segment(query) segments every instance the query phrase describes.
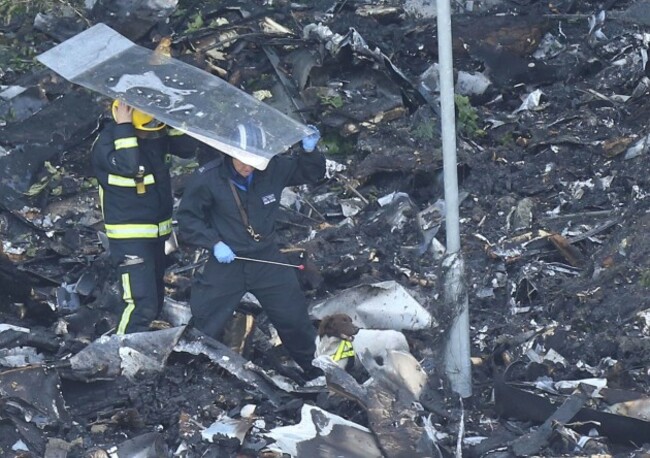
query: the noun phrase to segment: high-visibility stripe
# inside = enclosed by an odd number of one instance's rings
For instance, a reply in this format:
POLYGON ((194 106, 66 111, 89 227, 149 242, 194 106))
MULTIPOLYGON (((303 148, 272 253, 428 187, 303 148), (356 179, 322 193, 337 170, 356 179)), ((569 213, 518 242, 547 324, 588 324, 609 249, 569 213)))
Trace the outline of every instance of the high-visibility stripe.
POLYGON ((168 219, 157 224, 105 224, 106 234, 108 238, 117 239, 146 238, 155 238, 162 236, 169 235, 172 231, 172 220, 168 219))
POLYGON ((170 136, 180 136, 186 134, 182 131, 174 128, 170 128, 167 133, 170 136))
MULTIPOLYGON (((125 177, 120 175, 108 174, 108 184, 111 185, 121 187, 136 187, 136 182, 134 178, 125 177)), ((155 178, 153 174, 148 174, 143 177, 143 183, 146 185, 150 185, 155 183, 155 178)))
POLYGON ((162 222, 158 224, 160 236, 161 235, 169 235, 172 231, 172 219, 169 219, 162 222))
POLYGON ((98 185, 98 191, 100 202, 100 206, 102 213, 102 217, 104 220, 104 191, 102 186, 100 185, 98 185))
POLYGON ((158 226, 149 224, 119 224, 115 225, 107 224, 105 226, 108 238, 119 239, 142 238, 158 238, 158 226))
POLYGON ((346 340, 342 340, 337 349, 335 353, 332 357, 333 361, 337 362, 342 359, 354 357, 354 352, 353 347, 351 342, 346 340))
POLYGON ((115 150, 117 150, 137 147, 138 145, 137 137, 126 137, 124 138, 119 138, 114 140, 114 146, 115 150))
POLYGON ((136 306, 132 296, 130 281, 130 277, 128 273, 123 273, 121 277, 123 293, 123 299, 127 305, 126 306, 123 312, 116 332, 118 335, 125 334, 127 325, 128 325, 131 316, 136 306))

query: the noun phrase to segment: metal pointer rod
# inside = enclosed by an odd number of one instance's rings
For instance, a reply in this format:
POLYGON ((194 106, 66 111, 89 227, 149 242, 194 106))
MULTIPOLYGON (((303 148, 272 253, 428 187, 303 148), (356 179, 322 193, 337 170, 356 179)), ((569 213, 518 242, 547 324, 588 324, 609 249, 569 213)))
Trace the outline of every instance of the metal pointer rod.
POLYGON ((285 263, 271 261, 251 258, 236 256, 235 255, 235 259, 237 259, 247 261, 257 262, 277 265, 289 267, 296 268, 300 270, 304 270, 305 266, 302 264, 298 265, 294 265, 285 263))

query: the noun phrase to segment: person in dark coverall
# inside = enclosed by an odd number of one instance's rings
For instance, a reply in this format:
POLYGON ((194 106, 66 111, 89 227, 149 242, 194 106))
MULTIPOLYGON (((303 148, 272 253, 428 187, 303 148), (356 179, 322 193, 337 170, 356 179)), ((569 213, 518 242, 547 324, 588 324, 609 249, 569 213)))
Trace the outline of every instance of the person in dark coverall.
MULTIPOLYGON (((180 239, 207 249, 212 254, 201 272, 196 272, 192 286, 190 302, 194 327, 218 340, 244 294, 248 291, 255 296, 275 328, 288 352, 309 378, 318 375, 319 371, 311 365, 315 351, 315 329, 308 316, 306 302, 294 268, 236 259, 236 256, 279 262, 287 262, 277 245, 275 227, 282 191, 285 187, 304 184, 313 184, 324 177, 326 160, 322 153, 314 151, 320 135, 314 127, 314 133, 303 139, 302 146, 306 152, 294 156, 285 154, 273 156, 265 170, 257 170, 237 159, 224 155, 201 166, 186 186, 177 214, 180 239)), ((266 136, 260 127, 249 123, 237 125, 240 148, 254 147, 263 150, 266 136)))
POLYGON ((171 154, 191 158, 198 144, 196 140, 123 103, 115 101, 113 105, 113 120, 106 122, 92 147, 91 160, 99 185, 99 190, 106 233, 109 240, 110 261, 117 271, 122 296, 123 308, 116 332, 122 334, 149 330, 151 322, 156 319, 162 308, 164 299, 164 274, 166 266, 165 242, 172 232, 172 218, 173 200, 170 172, 171 154))

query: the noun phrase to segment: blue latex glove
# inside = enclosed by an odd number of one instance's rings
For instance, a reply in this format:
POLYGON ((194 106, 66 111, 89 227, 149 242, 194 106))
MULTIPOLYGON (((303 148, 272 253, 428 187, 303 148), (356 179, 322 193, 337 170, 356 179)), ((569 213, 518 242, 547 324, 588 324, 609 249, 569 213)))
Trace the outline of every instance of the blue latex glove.
POLYGON ((231 248, 223 242, 221 241, 214 245, 213 250, 213 254, 217 261, 221 263, 229 263, 235 260, 235 255, 231 248))
POLYGON ((307 127, 311 128, 314 132, 307 136, 302 139, 302 145, 303 149, 307 152, 313 152, 317 144, 321 137, 319 130, 313 125, 308 125, 307 127))

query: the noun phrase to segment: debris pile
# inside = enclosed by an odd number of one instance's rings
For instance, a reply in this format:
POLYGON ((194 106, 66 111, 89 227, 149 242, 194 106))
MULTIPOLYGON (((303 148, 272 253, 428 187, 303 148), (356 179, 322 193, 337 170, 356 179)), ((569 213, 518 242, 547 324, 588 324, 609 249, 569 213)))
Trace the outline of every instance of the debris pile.
MULTIPOLYGON (((575 3, 468 2, 454 5, 453 29, 462 247, 469 293, 474 395, 461 401, 446 385, 442 361, 445 333, 452 316, 443 303, 445 228, 435 13, 427 2, 393 0, 374 5, 355 1, 273 2, 98 2, 33 3, 44 10, 21 9, 0 0, 0 330, 0 451, 3 456, 343 456, 347 457, 468 456, 648 455, 650 446, 650 306, 645 298, 650 287, 649 180, 643 164, 648 150, 650 4, 645 2, 575 3), (348 314, 356 328, 384 334, 355 354, 355 367, 344 369, 327 355, 315 359, 325 379, 301 380, 253 296, 245 296, 222 343, 193 330, 187 305, 193 273, 208 255, 171 239, 165 310, 152 332, 115 336, 119 292, 110 275, 96 184, 87 157, 99 123, 107 114, 112 99, 73 84, 39 64, 33 57, 99 23, 103 23, 149 50, 163 43, 174 58, 211 73, 303 124, 315 124, 324 135, 320 145, 328 159, 327 177, 316 186, 285 189, 280 230, 286 253, 297 266, 315 327, 332 314, 348 314), (388 334, 409 348, 389 345, 388 334)), ((216 154, 206 145, 195 159, 173 163, 175 197, 180 200, 190 172, 216 154)))

